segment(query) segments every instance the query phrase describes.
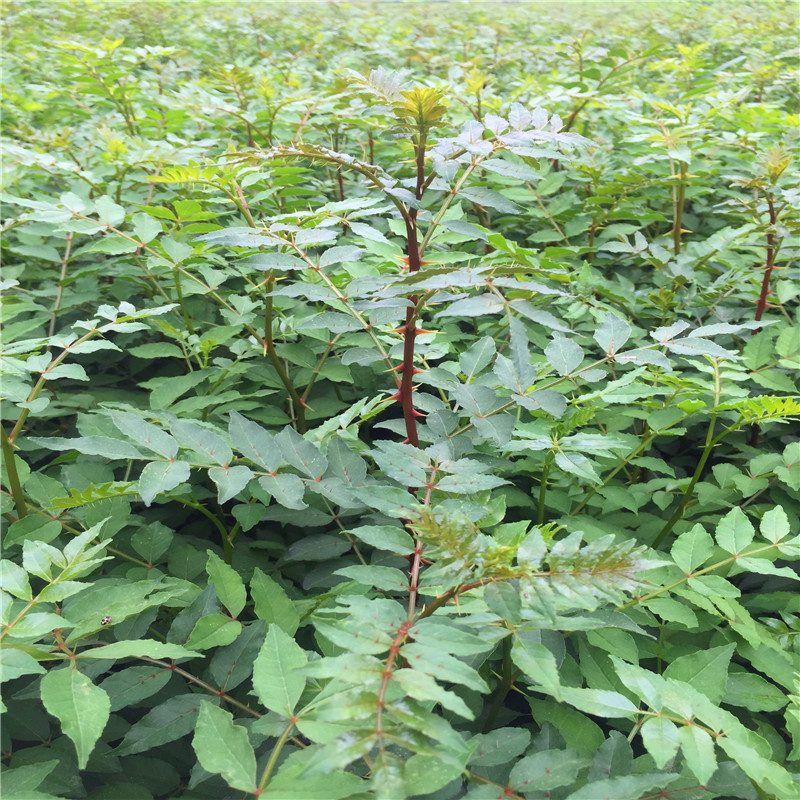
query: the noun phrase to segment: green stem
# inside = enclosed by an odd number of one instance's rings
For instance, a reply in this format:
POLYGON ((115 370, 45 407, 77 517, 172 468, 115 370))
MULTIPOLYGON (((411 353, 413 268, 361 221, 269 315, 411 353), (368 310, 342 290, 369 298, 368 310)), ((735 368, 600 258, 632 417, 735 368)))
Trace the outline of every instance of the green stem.
POLYGON ((484 158, 479 156, 466 168, 461 176, 448 195, 444 198, 438 211, 428 227, 419 248, 420 257, 423 255, 430 242, 431 237, 440 223, 446 212, 449 207, 456 198, 458 193, 472 172, 484 158))
POLYGON ((616 607, 615 611, 622 611, 671 591, 686 582, 691 578, 701 576, 735 562, 742 558, 748 558, 778 548, 782 542, 775 542, 768 545, 758 547, 753 550, 733 555, 703 569, 692 572, 666 586, 662 586, 650 593, 633 599, 616 607))
POLYGON ((266 283, 264 331, 264 351, 275 369, 289 396, 292 408, 292 414, 295 420, 298 432, 302 434, 306 432, 305 409, 305 403, 298 393, 283 363, 277 353, 275 348, 273 334, 273 301, 272 292, 274 285, 274 271, 271 271, 266 283))
POLYGON ((280 754, 284 746, 288 740, 294 727, 295 722, 291 720, 281 734, 272 750, 258 785, 259 794, 263 792, 268 783, 277 763, 280 754))
POLYGON ((694 473, 676 510, 655 538, 651 546, 656 549, 681 518, 694 493, 694 489, 702 473, 713 448, 732 428, 726 429, 715 438, 714 431, 717 417, 715 409, 718 405, 721 392, 721 382, 718 359, 712 359, 715 381, 714 404, 710 417, 704 448, 694 473))
POLYGON ((497 716, 503 705, 505 699, 510 691, 519 672, 513 671, 512 666, 511 653, 512 645, 511 636, 509 635, 502 640, 502 671, 500 680, 496 688, 492 703, 482 730, 484 734, 489 733, 492 729, 497 716))
POLYGON ((716 414, 712 414, 710 420, 704 448, 697 466, 678 506, 672 516, 657 535, 651 545, 655 549, 659 546, 666 536, 670 533, 674 526, 681 518, 692 497, 697 483, 713 448, 728 431, 724 431, 719 437, 713 438, 713 432, 716 420, 716 414))
POLYGON ((198 511, 209 519, 215 526, 220 533, 224 554, 224 559, 227 564, 232 562, 233 547, 229 532, 220 519, 212 512, 205 508, 203 504, 175 496, 172 499, 186 506, 198 511))
POLYGON ((680 179, 679 184, 675 191, 674 200, 673 239, 673 248, 676 255, 680 253, 681 245, 682 218, 684 212, 687 170, 685 162, 680 162, 680 179))
POLYGON ((2 450, 7 479, 10 487, 18 519, 25 517, 27 513, 27 508, 22 489, 15 461, 14 448, 5 430, 5 427, 0 425, 0 434, 2 441, 2 450))
POLYGON ((541 526, 544 522, 545 510, 545 503, 547 484, 547 478, 554 456, 553 451, 550 451, 546 456, 540 477, 540 482, 539 499, 537 513, 537 524, 541 526))
POLYGON ((8 437, 9 442, 13 444, 19 436, 22 429, 30 413, 30 408, 29 404, 37 397, 44 387, 47 379, 45 376, 63 361, 69 353, 72 348, 88 340, 99 332, 96 330, 92 330, 77 339, 62 351, 48 366, 41 374, 41 376, 32 389, 26 401, 27 407, 23 409, 14 427, 8 437))
POLYGON ((195 330, 192 323, 185 306, 180 277, 180 272, 175 268, 174 273, 175 287, 182 316, 187 329, 190 334, 195 334, 195 330))

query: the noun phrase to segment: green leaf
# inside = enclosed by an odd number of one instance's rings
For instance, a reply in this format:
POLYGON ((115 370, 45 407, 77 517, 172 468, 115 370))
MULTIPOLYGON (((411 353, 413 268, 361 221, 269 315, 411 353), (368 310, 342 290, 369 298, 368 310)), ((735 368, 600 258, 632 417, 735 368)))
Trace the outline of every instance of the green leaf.
POLYGON ((717 739, 717 743, 738 765, 751 779, 765 791, 784 800, 800 800, 800 789, 793 777, 783 766, 763 756, 753 747, 732 737, 722 736, 717 739))
POLYGON ((336 570, 334 574, 346 577, 366 586, 371 586, 381 591, 392 592, 402 592, 408 590, 408 576, 402 571, 396 568, 376 565, 366 565, 358 564, 336 570))
POLYGON ((232 444, 241 453, 269 472, 275 472, 283 461, 281 454, 274 437, 256 423, 245 418, 236 411, 231 411, 229 425, 229 433, 232 444))
POLYGON ((112 712, 125 708, 138 706, 141 701, 155 694, 168 683, 173 674, 171 670, 156 665, 151 666, 132 666, 113 673, 101 683, 101 687, 110 696, 112 712))
POLYGON ((32 592, 26 571, 19 565, 7 559, 0 560, 0 583, 5 591, 14 596, 22 599, 29 600, 32 598, 32 592))
POLYGON ((234 619, 239 616, 246 603, 246 589, 242 578, 230 565, 226 563, 210 550, 206 550, 208 557, 206 568, 210 580, 214 585, 216 596, 234 619))
POLYGON ((574 706, 583 712, 597 716, 613 718, 634 716, 638 708, 626 697, 615 691, 575 688, 562 686, 560 690, 561 698, 566 702, 574 706))
POLYGON ((208 614, 197 621, 186 644, 189 649, 203 650, 226 645, 234 641, 241 632, 241 623, 221 614, 208 614))
POLYGON ((516 791, 524 792, 533 790, 545 792, 572 783, 581 769, 586 765, 586 759, 571 749, 564 750, 547 750, 534 753, 523 758, 513 766, 509 779, 509 784, 516 791))
POLYGON ((518 206, 498 192, 491 189, 479 187, 462 188, 459 195, 481 206, 494 209, 502 213, 511 214, 517 214, 520 210, 518 206))
POLYGON ((252 794, 256 792, 256 760, 254 751, 245 728, 234 724, 232 714, 204 700, 200 707, 192 743, 199 762, 206 771, 220 775, 232 788, 252 794))
POLYGON ((275 252, 271 253, 265 253, 267 252, 249 256, 238 261, 237 266, 248 270, 269 271, 275 270, 280 272, 292 270, 301 270, 308 269, 309 265, 301 259, 288 254, 275 252))
POLYGON ((474 719, 475 714, 458 695, 451 691, 445 689, 430 675, 408 668, 395 669, 391 678, 399 685, 406 695, 425 702, 439 703, 442 707, 467 719, 474 719))
POLYGON ((30 441, 52 450, 63 451, 74 451, 89 455, 97 455, 112 459, 143 458, 142 454, 134 447, 125 441, 102 436, 89 436, 79 438, 31 437, 30 441))
POLYGON ((603 779, 589 783, 567 796, 566 800, 599 800, 599 798, 612 798, 616 800, 639 800, 644 795, 656 790, 663 792, 668 791, 667 787, 680 776, 669 773, 653 773, 651 774, 620 776, 603 779))
POLYGON ((678 727, 668 719, 661 716, 646 718, 640 729, 640 734, 644 745, 659 769, 663 769, 667 762, 675 756, 681 741, 678 727))
POLYGON ((554 654, 541 642, 536 640, 525 634, 520 634, 515 637, 511 653, 512 660, 523 672, 529 679, 542 686, 558 699, 562 698, 558 667, 554 654))
POLYGON ((254 664, 253 679, 254 690, 260 701, 269 709, 287 717, 293 716, 295 707, 305 686, 305 678, 299 669, 307 663, 307 656, 294 640, 277 625, 272 623, 269 627, 266 639, 254 664))
POLYGON ((552 340, 545 349, 545 355, 548 361, 558 374, 563 375, 568 375, 579 366, 583 359, 583 349, 574 342, 558 333, 555 333, 552 340))
POLYGON ((630 337, 631 333, 630 325, 624 320, 614 314, 609 312, 604 317, 600 324, 592 336, 600 346, 606 355, 615 355, 624 345, 630 337))
POLYGON ((700 649, 677 658, 668 665, 663 674, 664 677, 676 679, 688 683, 707 696, 713 702, 718 704, 724 696, 728 675, 728 667, 735 648, 735 643, 707 649, 700 649))
POLYGON ((129 729, 122 742, 115 751, 115 755, 124 756, 144 752, 150 749, 183 737, 194 729, 200 705, 205 701, 202 694, 191 693, 173 696, 157 705, 129 729))
POLYGON ((55 795, 35 791, 40 785, 59 765, 59 760, 49 760, 36 763, 26 764, 12 768, 6 768, 3 772, 3 796, 5 800, 56 800, 55 795))
POLYGON ((14 647, 4 646, 0 651, 0 678, 3 682, 8 681, 27 674, 41 674, 46 671, 37 660, 27 652, 14 647))
POLYGON ((776 506, 764 514, 761 520, 760 527, 761 534, 769 541, 774 543, 779 541, 789 534, 790 530, 790 525, 785 511, 782 506, 776 506))
POLYGON ((319 479, 327 468, 327 459, 320 453, 319 448, 289 427, 285 427, 275 438, 286 462, 312 479, 319 479))
POLYGON ((751 711, 763 711, 772 712, 777 711, 786 706, 789 700, 785 693, 779 688, 759 675, 747 672, 734 672, 728 675, 726 688, 722 702, 726 704, 743 707, 751 711))
POLYGON ((161 224, 150 215, 145 213, 136 213, 131 219, 135 236, 143 243, 147 243, 151 241, 162 232, 161 224))
POLYGON ((521 601, 519 589, 506 582, 489 583, 484 589, 484 599, 490 611, 496 614, 502 619, 506 620, 513 624, 519 624, 521 617, 521 601))
POLYGON ((477 747, 470 758, 470 764, 474 766, 492 766, 505 764, 525 751, 530 743, 531 734, 526 728, 506 727, 493 730, 486 734, 479 734, 469 741, 477 743, 477 747))
POLYGON ((714 744, 714 740, 709 734, 693 724, 687 724, 679 727, 679 737, 683 756, 686 763, 701 784, 706 784, 716 770, 717 766, 714 744))
POLYGON ((119 641, 108 645, 82 650, 80 654, 80 658, 116 659, 145 656, 158 659, 174 659, 202 657, 200 653, 188 649, 176 644, 167 643, 146 639, 119 641))
POLYGON ((405 530, 399 527, 384 525, 378 526, 362 526, 350 529, 347 531, 369 545, 378 549, 392 552, 399 555, 407 555, 413 552, 414 548, 413 540, 405 530))
POLYGON ((407 760, 403 772, 404 783, 406 790, 413 795, 434 793, 449 783, 460 778, 463 771, 463 766, 442 760, 438 755, 430 755, 418 753, 407 760))
POLYGON ((334 263, 353 262, 360 260, 364 249, 351 245, 339 246, 329 248, 320 255, 319 264, 321 268, 329 266, 334 263))
POLYGON ((173 437, 136 415, 128 412, 112 411, 111 416, 113 422, 120 431, 141 446, 145 447, 166 459, 174 458, 178 452, 178 444, 173 437))
POLYGON ((701 525, 697 524, 688 531, 680 535, 672 545, 671 554, 678 567, 688 574, 693 572, 707 560, 713 553, 713 540, 701 525))
POLYGON ((510 482, 497 476, 471 472, 462 472, 462 473, 444 476, 436 485, 435 489, 455 494, 471 494, 495 488, 510 482))
POLYGON ((222 467, 227 467, 233 459, 233 453, 223 438, 217 434, 195 423, 182 420, 174 420, 170 426, 171 432, 182 445, 206 457, 222 467))
POLYGON ((250 592, 254 602, 255 613, 258 618, 265 621, 269 625, 275 622, 288 636, 293 636, 299 626, 300 616, 294 604, 280 585, 272 578, 256 568, 250 583, 250 592))
POLYGON ((305 486, 302 480, 296 475, 292 473, 278 473, 280 474, 263 476, 258 479, 259 485, 282 505, 293 510, 301 510, 307 508, 307 504, 302 500, 305 493, 305 486))
POLYGON ((77 751, 78 765, 81 770, 85 767, 98 739, 102 733, 110 715, 110 700, 105 691, 92 683, 90 679, 77 670, 69 667, 50 670, 41 680, 41 699, 47 711, 58 719, 61 724, 62 730, 73 742, 77 751))
POLYGON ((461 354, 459 358, 459 367, 461 372, 465 374, 468 384, 472 380, 490 364, 496 353, 496 346, 493 338, 486 336, 477 341, 461 354))
POLYGON ((736 505, 731 511, 726 514, 717 525, 715 533, 718 544, 727 551, 733 554, 740 554, 746 546, 752 542, 755 534, 753 526, 742 510, 736 505))
POLYGON ((128 353, 135 357, 144 359, 167 358, 184 358, 184 353, 180 348, 173 344, 165 342, 160 342, 156 343, 149 343, 129 348, 128 353))
POLYGON ((140 475, 138 483, 138 490, 144 504, 149 507, 158 494, 170 491, 189 479, 190 475, 190 465, 183 461, 173 461, 169 462, 150 462, 145 466, 140 475))

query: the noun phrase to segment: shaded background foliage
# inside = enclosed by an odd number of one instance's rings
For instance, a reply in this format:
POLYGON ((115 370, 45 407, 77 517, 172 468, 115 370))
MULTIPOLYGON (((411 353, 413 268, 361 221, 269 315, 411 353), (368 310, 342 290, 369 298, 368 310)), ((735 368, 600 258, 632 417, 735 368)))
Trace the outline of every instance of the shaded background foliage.
POLYGON ((796 26, 793 3, 424 4, 192 3, 4 3, 3 560, 4 793, 9 797, 154 797, 395 798, 796 797, 800 739, 798 603, 789 562, 797 557, 800 490, 797 180, 793 163, 798 117, 796 26))

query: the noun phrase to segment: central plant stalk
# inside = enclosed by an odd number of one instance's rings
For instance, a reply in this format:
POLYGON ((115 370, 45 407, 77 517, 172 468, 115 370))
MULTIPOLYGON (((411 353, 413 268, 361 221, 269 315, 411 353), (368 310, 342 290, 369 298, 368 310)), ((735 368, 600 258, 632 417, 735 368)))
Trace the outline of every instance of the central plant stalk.
MULTIPOLYGON (((399 392, 408 442, 416 447, 419 443, 416 420, 418 414, 413 405, 413 377, 415 373, 414 361, 418 296, 413 294, 409 299, 412 305, 407 308, 404 330, 404 343, 401 386, 399 392)), ((407 239, 408 269, 411 274, 420 270, 421 259, 417 234, 417 209, 412 206, 404 217, 407 239)), ((425 159, 426 133, 421 124, 419 134, 415 141, 416 182, 415 195, 417 201, 421 200, 425 187, 425 159)))

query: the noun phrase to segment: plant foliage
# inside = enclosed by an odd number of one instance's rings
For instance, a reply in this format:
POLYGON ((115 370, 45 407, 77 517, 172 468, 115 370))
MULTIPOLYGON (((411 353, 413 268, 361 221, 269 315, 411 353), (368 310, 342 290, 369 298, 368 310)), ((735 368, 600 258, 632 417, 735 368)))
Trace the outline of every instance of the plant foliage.
POLYGON ((5 8, 2 414, 2 538, 3 793, 7 800, 261 797, 276 800, 524 800, 800 799, 800 603, 796 589, 800 554, 800 275, 797 258, 797 51, 791 3, 581 4, 581 18, 553 4, 420 4, 7 2, 5 8))

